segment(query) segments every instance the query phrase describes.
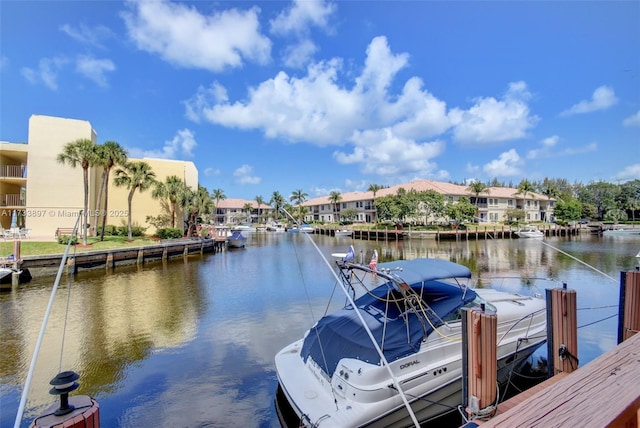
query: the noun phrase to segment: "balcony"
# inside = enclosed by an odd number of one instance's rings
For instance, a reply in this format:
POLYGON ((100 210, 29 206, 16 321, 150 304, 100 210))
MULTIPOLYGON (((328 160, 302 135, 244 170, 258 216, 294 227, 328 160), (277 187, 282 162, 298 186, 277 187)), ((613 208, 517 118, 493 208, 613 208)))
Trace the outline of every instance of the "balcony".
POLYGON ((0 165, 0 178, 26 178, 26 165, 0 165))
POLYGON ((22 207, 26 206, 26 202, 21 196, 20 194, 0 194, 0 206, 5 207, 22 207))

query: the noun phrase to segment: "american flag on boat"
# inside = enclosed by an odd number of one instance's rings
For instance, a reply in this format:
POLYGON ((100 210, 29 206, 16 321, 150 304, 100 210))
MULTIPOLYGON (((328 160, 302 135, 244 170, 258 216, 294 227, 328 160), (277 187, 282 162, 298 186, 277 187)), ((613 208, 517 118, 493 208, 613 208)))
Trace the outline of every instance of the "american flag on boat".
POLYGON ((378 270, 377 269, 378 255, 377 250, 374 250, 371 260, 369 264, 369 268, 374 271, 378 270))

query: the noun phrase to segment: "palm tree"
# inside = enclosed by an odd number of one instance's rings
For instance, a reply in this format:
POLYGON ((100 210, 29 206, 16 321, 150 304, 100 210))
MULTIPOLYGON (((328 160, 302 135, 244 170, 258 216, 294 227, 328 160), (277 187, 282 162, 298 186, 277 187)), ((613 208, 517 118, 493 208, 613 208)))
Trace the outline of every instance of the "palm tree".
POLYGON ((265 204, 264 198, 261 196, 257 196, 256 195, 255 200, 258 205, 258 221, 261 222, 262 213, 261 212, 261 205, 265 204))
POLYGON ((162 199, 168 201, 171 220, 171 227, 176 228, 176 215, 179 206, 179 202, 184 195, 186 187, 185 182, 176 175, 173 175, 166 177, 165 182, 158 182, 155 187, 152 193, 152 197, 155 199, 162 199))
POLYGON ((303 191, 302 189, 298 189, 292 193, 290 197, 290 201, 295 202, 297 207, 298 207, 298 217, 299 221, 302 221, 302 205, 306 200, 308 194, 303 191))
POLYGON ((190 187, 186 187, 183 194, 182 207, 188 214, 188 225, 187 236, 192 236, 199 217, 209 214, 212 212, 214 206, 213 201, 206 188, 198 184, 198 191, 193 191, 190 187))
POLYGON ((477 214, 479 211, 479 194, 484 193, 490 194, 490 189, 486 184, 479 181, 474 181, 465 189, 475 195, 475 202, 477 214))
POLYGON ((270 203, 271 206, 274 207, 275 213, 275 218, 276 222, 279 219, 280 215, 280 209, 284 206, 285 202, 284 198, 283 197, 278 191, 274 191, 271 198, 270 203))
POLYGON ((334 210, 333 209, 334 215, 334 221, 338 221, 337 207, 337 203, 342 199, 340 192, 336 191, 332 191, 329 197, 329 201, 333 204, 334 210))
MULTIPOLYGON (((106 226, 108 209, 108 201, 109 179, 111 169, 116 165, 122 165, 126 163, 127 159, 127 153, 116 141, 108 141, 96 147, 96 153, 97 157, 96 164, 102 166, 103 170, 100 187, 97 200, 96 212, 100 212, 101 208, 102 194, 104 188, 104 212, 102 216, 102 222, 100 234, 100 241, 104 241, 104 231, 106 226)), ((97 226, 96 228, 96 236, 97 234, 97 226)))
POLYGON ((149 164, 143 161, 137 161, 126 163, 115 171, 114 185, 118 187, 126 187, 129 189, 128 200, 128 240, 132 242, 132 199, 137 188, 141 193, 153 186, 156 182, 155 178, 156 176, 149 164))
POLYGON ((84 201, 82 217, 83 221, 80 232, 83 240, 83 244, 87 246, 87 235, 88 213, 89 205, 88 201, 89 195, 89 168, 95 164, 97 158, 96 153, 96 144, 90 139, 80 139, 66 144, 63 148, 63 152, 57 155, 57 162, 64 165, 67 164, 74 168, 79 165, 83 168, 84 191, 84 201))
POLYGON ((525 219, 526 217, 526 209, 527 195, 531 194, 532 195, 534 194, 535 188, 532 183, 527 180, 528 179, 523 179, 518 185, 515 195, 522 195, 524 200, 523 206, 523 210, 525 213, 525 219))
POLYGON ((369 191, 373 193, 373 204, 374 208, 375 206, 376 195, 379 190, 383 189, 383 186, 376 184, 370 184, 368 190, 369 191))
MULTIPOLYGON (((213 190, 210 196, 214 201, 215 199, 215 208, 213 209, 217 210, 218 205, 220 201, 226 199, 226 195, 225 195, 223 190, 218 188, 217 189, 213 189, 213 190)), ((216 224, 217 222, 217 217, 215 220, 216 224)))
MULTIPOLYGON (((546 183, 541 191, 541 194, 547 196, 548 200, 547 206, 547 210, 549 209, 550 203, 551 198, 557 198, 559 193, 558 189, 555 185, 551 183, 546 183)), ((545 217, 545 222, 547 219, 545 215, 545 217)))
POLYGON ((251 212, 253 209, 253 205, 250 203, 245 203, 242 210, 247 214, 248 222, 251 223, 251 212))

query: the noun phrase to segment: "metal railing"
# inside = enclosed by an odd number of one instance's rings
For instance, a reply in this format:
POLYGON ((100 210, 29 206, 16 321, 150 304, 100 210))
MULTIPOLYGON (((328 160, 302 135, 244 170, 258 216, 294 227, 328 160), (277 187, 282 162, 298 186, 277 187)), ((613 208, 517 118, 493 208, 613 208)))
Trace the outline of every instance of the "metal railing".
POLYGON ((0 177, 5 178, 26 178, 25 174, 26 172, 26 165, 0 165, 0 177))
POLYGON ((5 207, 10 206, 18 206, 22 207, 26 206, 26 201, 22 198, 20 194, 0 194, 0 205, 5 207))

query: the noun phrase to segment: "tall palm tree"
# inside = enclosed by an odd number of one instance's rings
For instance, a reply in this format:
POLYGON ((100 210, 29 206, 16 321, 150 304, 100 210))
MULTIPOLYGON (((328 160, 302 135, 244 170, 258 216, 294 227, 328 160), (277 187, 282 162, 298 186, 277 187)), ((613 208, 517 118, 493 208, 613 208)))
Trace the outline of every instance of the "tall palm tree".
POLYGON ((134 194, 138 188, 141 193, 153 186, 156 182, 155 178, 156 176, 149 164, 143 161, 137 161, 126 163, 115 171, 114 185, 118 187, 125 187, 129 189, 128 200, 128 240, 132 242, 132 201, 134 194))
MULTIPOLYGON (((370 184, 368 190, 369 191, 373 193, 373 205, 375 208, 376 195, 379 190, 383 189, 383 186, 382 186, 378 184, 370 184)), ((376 214, 377 216, 377 211, 376 214)))
POLYGON ((181 206, 188 214, 188 223, 187 236, 192 236, 196 228, 196 223, 198 222, 198 218, 204 215, 210 214, 212 212, 214 205, 213 201, 206 188, 198 184, 198 190, 196 191, 187 186, 184 191, 181 206))
POLYGON ((242 210, 246 213, 247 217, 244 219, 247 220, 248 218, 248 222, 251 223, 251 211, 253 210, 253 206, 251 203, 247 202, 248 203, 245 203, 242 210))
MULTIPOLYGON (((96 164, 103 167, 102 177, 97 200, 96 213, 101 211, 102 193, 104 189, 104 212, 102 216, 102 222, 100 234, 100 241, 104 241, 104 231, 106 226, 108 209, 108 201, 109 179, 111 169, 116 165, 124 165, 127 160, 127 152, 116 141, 108 141, 96 147, 96 153, 97 157, 96 164)), ((96 226, 96 236, 98 228, 96 226)))
POLYGON ((280 210, 283 206, 284 208, 285 201, 284 197, 277 191, 274 191, 271 198, 270 203, 270 205, 274 208, 275 212, 275 218, 276 222, 279 219, 280 215, 280 210))
POLYGON ((333 204, 334 220, 334 221, 338 221, 337 209, 337 205, 340 200, 342 200, 342 197, 339 191, 331 191, 329 198, 329 201, 333 204))
POLYGON ((166 177, 165 182, 158 182, 152 192, 152 197, 155 199, 162 199, 168 202, 171 220, 171 227, 176 228, 176 216, 179 206, 179 201, 184 195, 187 186, 183 180, 175 175, 166 177))
POLYGON ((83 244, 87 246, 87 235, 88 213, 89 205, 88 201, 89 195, 89 168, 95 164, 97 158, 96 153, 96 144, 90 139, 79 139, 64 145, 62 153, 57 155, 57 159, 58 163, 65 165, 67 164, 74 168, 79 165, 83 168, 84 191, 84 201, 82 217, 83 221, 80 232, 83 240, 83 244))
POLYGON ((474 181, 465 189, 475 195, 476 217, 479 210, 479 194, 484 193, 490 194, 490 189, 485 183, 478 181, 474 181))
MULTIPOLYGON (((543 187, 540 193, 546 196, 547 196, 548 200, 547 206, 547 210, 549 209, 550 203, 551 198, 557 198, 559 194, 559 192, 557 188, 554 184, 550 183, 546 183, 543 187)), ((545 215, 545 220, 546 222, 547 218, 545 215)))
POLYGON ((258 205, 258 221, 261 222, 262 213, 261 212, 261 205, 265 204, 265 201, 263 197, 261 196, 257 196, 256 195, 255 200, 258 205))
POLYGON ((298 189, 292 193, 290 197, 290 201, 295 202, 298 209, 298 217, 299 221, 302 221, 302 205, 306 200, 308 194, 303 191, 302 189, 298 189))
MULTIPOLYGON (((215 202, 215 206, 214 210, 218 211, 217 210, 219 202, 220 201, 226 199, 226 195, 225 195, 223 190, 218 188, 215 189, 214 188, 210 196, 215 202)), ((217 217, 215 220, 216 224, 217 222, 217 217)), ((215 219, 215 214, 214 217, 215 219)))
POLYGON ((526 207, 527 197, 529 194, 534 195, 535 188, 531 182, 524 178, 517 186, 517 191, 513 194, 518 195, 522 195, 524 200, 523 206, 523 210, 525 213, 525 219, 526 217, 526 207))

